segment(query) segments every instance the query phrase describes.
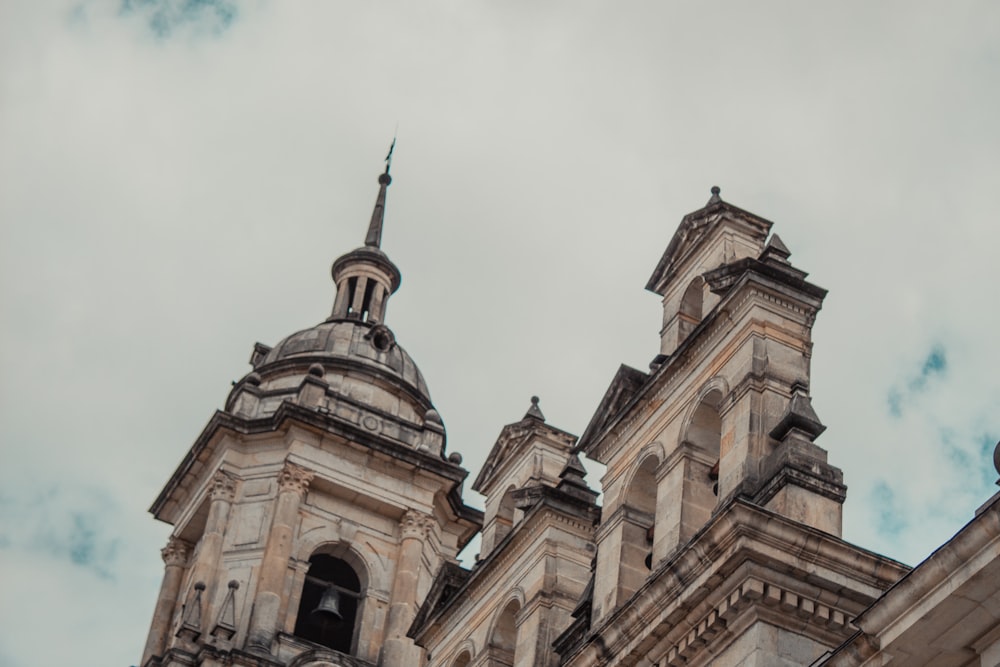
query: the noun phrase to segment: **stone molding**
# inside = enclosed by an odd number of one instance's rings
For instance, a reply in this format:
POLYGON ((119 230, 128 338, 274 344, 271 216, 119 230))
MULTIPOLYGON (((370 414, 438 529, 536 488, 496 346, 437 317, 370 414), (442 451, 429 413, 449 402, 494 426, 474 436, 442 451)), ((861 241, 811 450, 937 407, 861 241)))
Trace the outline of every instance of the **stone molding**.
MULTIPOLYGON (((654 628, 665 625, 677 628, 677 615, 694 602, 688 595, 703 595, 708 592, 696 581, 712 581, 740 563, 749 560, 763 564, 768 571, 779 571, 787 566, 783 558, 793 553, 801 565, 816 568, 810 585, 843 588, 845 580, 852 582, 859 600, 877 596, 909 570, 904 565, 849 544, 840 539, 794 522, 773 512, 735 498, 721 509, 693 540, 660 563, 643 585, 626 601, 606 616, 588 634, 584 643, 572 648, 562 664, 578 666, 593 664, 594 655, 604 655, 602 665, 632 665, 653 646, 649 645, 654 628)), ((821 628, 825 633, 834 630, 828 623, 821 628)), ((776 588, 779 604, 784 591, 776 588)))
POLYGON ((284 466, 278 475, 279 493, 290 491, 304 497, 310 483, 314 479, 315 473, 299 465, 286 461, 284 466))
MULTIPOLYGON (((816 312, 809 313, 787 298, 779 298, 759 285, 751 284, 742 286, 745 291, 739 300, 732 300, 732 293, 726 295, 659 369, 651 375, 650 389, 639 393, 649 396, 672 396, 690 376, 685 371, 705 357, 706 353, 724 337, 729 336, 735 341, 745 338, 758 330, 762 331, 767 328, 777 328, 774 324, 753 317, 741 330, 734 332, 731 327, 736 320, 744 316, 750 302, 761 302, 782 308, 787 312, 805 318, 806 326, 811 328, 816 312)), ((600 460, 603 452, 618 451, 623 440, 636 432, 635 426, 639 420, 648 418, 644 411, 633 411, 630 406, 636 402, 637 396, 625 408, 622 415, 626 420, 616 420, 607 425, 604 433, 597 438, 599 446, 590 448, 588 454, 600 460)), ((807 336, 801 340, 807 347, 809 342, 807 336)))
POLYGON ((168 541, 166 545, 161 551, 161 556, 166 566, 183 566, 186 564, 191 551, 189 546, 186 542, 175 537, 171 537, 168 541))
POLYGON ((235 481, 233 477, 225 471, 219 470, 212 477, 209 483, 209 496, 212 501, 219 500, 223 500, 231 503, 235 495, 235 481))
POLYGON ((689 663, 710 642, 733 622, 737 615, 754 604, 761 604, 781 609, 782 613, 788 615, 793 614, 807 623, 815 624, 836 631, 843 631, 849 624, 849 620, 843 612, 761 580, 751 577, 746 580, 692 627, 689 633, 666 651, 664 667, 681 667, 689 663))
POLYGON ((632 507, 624 503, 618 505, 612 513, 601 521, 595 532, 594 541, 598 544, 617 529, 620 524, 627 523, 647 529, 655 524, 655 513, 646 512, 632 507))
MULTIPOLYGON (((470 605, 474 606, 487 597, 508 577, 513 576, 511 567, 523 557, 525 549, 550 528, 556 528, 577 535, 593 535, 594 523, 568 516, 556 508, 549 507, 546 503, 541 503, 531 509, 524 518, 483 560, 479 561, 462 587, 445 607, 431 614, 422 628, 411 628, 409 636, 413 637, 421 647, 440 640, 441 635, 448 632, 441 627, 441 615, 460 615, 467 612, 470 605), (546 511, 547 516, 539 516, 542 510, 546 511)), ((567 557, 560 551, 547 551, 546 557, 567 557)), ((546 541, 550 546, 558 541, 548 537, 546 541)), ((520 585, 515 582, 511 586, 520 585)))
POLYGON ((404 539, 414 538, 423 540, 429 536, 436 522, 430 515, 412 509, 406 511, 400 521, 401 538, 404 539))

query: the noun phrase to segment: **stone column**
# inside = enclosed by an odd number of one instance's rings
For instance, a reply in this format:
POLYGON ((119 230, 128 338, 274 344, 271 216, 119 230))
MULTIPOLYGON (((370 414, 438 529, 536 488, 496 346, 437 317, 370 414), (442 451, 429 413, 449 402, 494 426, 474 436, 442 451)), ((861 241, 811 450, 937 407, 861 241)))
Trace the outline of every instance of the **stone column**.
POLYGON ((295 530, 300 506, 314 473, 293 463, 287 462, 279 475, 279 489, 274 513, 261 564, 248 637, 248 648, 269 653, 279 626, 279 614, 281 599, 289 569, 289 560, 292 554, 295 530))
POLYGON ((425 536, 433 524, 433 517, 410 509, 404 515, 400 523, 401 539, 386 627, 386 633, 380 663, 380 667, 406 667, 421 664, 420 650, 406 634, 417 612, 417 586, 425 536))
MULTIPOLYGON (((228 523, 231 506, 234 498, 235 482, 228 474, 220 470, 211 478, 209 489, 210 506, 204 532, 196 553, 190 581, 195 582, 201 581, 207 584, 207 593, 205 598, 209 607, 204 617, 206 624, 212 616, 211 603, 214 598, 221 559, 224 535, 228 523)), ((202 628, 203 632, 207 632, 208 628, 202 628)))
POLYGON ((159 595, 155 606, 149 634, 140 665, 144 665, 153 655, 160 656, 164 651, 179 593, 185 565, 189 554, 188 544, 172 536, 161 552, 165 567, 165 571, 159 595))

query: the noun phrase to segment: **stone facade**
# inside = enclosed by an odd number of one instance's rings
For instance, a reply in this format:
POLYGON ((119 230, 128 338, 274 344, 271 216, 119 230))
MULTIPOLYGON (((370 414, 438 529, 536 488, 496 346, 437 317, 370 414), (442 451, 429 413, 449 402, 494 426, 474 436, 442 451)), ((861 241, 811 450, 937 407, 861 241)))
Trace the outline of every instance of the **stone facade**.
POLYGON ((485 496, 484 513, 464 504, 461 456, 447 453, 445 430, 419 370, 384 322, 388 299, 400 285, 400 272, 380 249, 389 168, 379 178, 379 192, 364 246, 337 259, 332 268, 337 290, 331 317, 270 347, 257 343, 251 355, 252 371, 235 385, 224 409, 213 416, 150 510, 175 528, 163 552, 164 575, 141 665, 145 667, 191 665, 450 667, 495 666, 771 667, 775 666, 1000 665, 1000 493, 950 541, 914 569, 841 540, 845 480, 816 441, 825 428, 811 405, 810 388, 811 329, 826 293, 789 262, 790 252, 766 220, 723 201, 716 187, 706 206, 684 217, 647 285, 664 304, 660 348, 647 371, 621 366, 580 439, 547 423, 535 397, 523 418, 503 428, 472 488, 485 496), (586 482, 581 455, 605 464, 602 505, 586 482), (479 533, 480 553, 471 569, 461 567, 457 554, 479 533))

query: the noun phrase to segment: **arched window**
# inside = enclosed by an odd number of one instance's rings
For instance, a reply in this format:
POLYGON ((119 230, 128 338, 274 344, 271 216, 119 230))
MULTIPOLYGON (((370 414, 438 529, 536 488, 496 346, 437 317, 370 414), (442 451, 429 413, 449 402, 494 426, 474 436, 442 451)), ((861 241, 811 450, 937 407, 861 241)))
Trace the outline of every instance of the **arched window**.
POLYGON ((632 531, 635 535, 632 543, 638 547, 627 565, 639 572, 648 571, 652 568, 657 492, 656 472, 660 462, 656 456, 647 456, 637 470, 627 490, 625 501, 630 520, 634 527, 632 531), (641 567, 638 559, 641 555, 641 567))
POLYGON ((461 655, 452 663, 452 667, 468 667, 471 662, 471 654, 467 651, 463 651, 461 655))
POLYGON ((489 643, 490 665, 498 667, 512 667, 515 663, 515 655, 518 637, 518 631, 516 621, 516 616, 521 607, 519 601, 515 599, 507 603, 497 620, 494 626, 489 643))
POLYGON ((686 440, 715 463, 706 475, 705 483, 709 483, 715 496, 719 495, 717 486, 721 445, 721 425, 720 406, 722 398, 722 392, 716 389, 704 396, 695 410, 688 428, 686 440))
POLYGON ((294 632, 297 636, 346 654, 352 654, 359 604, 362 592, 361 582, 355 570, 345 561, 327 554, 319 553, 310 557, 310 567, 306 575, 294 632))
POLYGON ((517 511, 514 503, 513 492, 516 488, 511 484, 505 492, 501 499, 496 518, 497 525, 494 546, 504 539, 511 531, 515 524, 516 515, 517 511))
POLYGON ((678 344, 684 340, 701 321, 703 317, 704 287, 704 279, 699 276, 690 283, 683 296, 679 307, 678 344))

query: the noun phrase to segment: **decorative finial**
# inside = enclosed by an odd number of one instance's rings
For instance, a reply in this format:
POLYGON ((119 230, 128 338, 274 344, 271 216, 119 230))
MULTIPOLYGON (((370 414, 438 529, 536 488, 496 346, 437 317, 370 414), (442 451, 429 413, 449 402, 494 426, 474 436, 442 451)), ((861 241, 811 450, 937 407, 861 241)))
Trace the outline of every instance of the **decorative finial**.
MULTIPOLYGON (((1000 442, 999 440, 994 450, 994 456, 993 454, 994 461, 994 465, 996 470, 1000 475, 1000 442)), ((996 485, 1000 486, 1000 480, 999 478, 996 485)))
POLYGON ((719 186, 711 186, 711 196, 707 204, 712 204, 716 203, 721 202, 720 194, 721 190, 719 186))
POLYGON ((379 175, 378 180, 379 184, 390 185, 392 180, 389 172, 390 172, 392 156, 396 140, 395 134, 385 160, 385 169, 383 173, 379 175))
POLYGON ((531 396, 531 405, 524 418, 533 418, 545 422, 545 417, 538 406, 539 402, 539 396, 531 396))

